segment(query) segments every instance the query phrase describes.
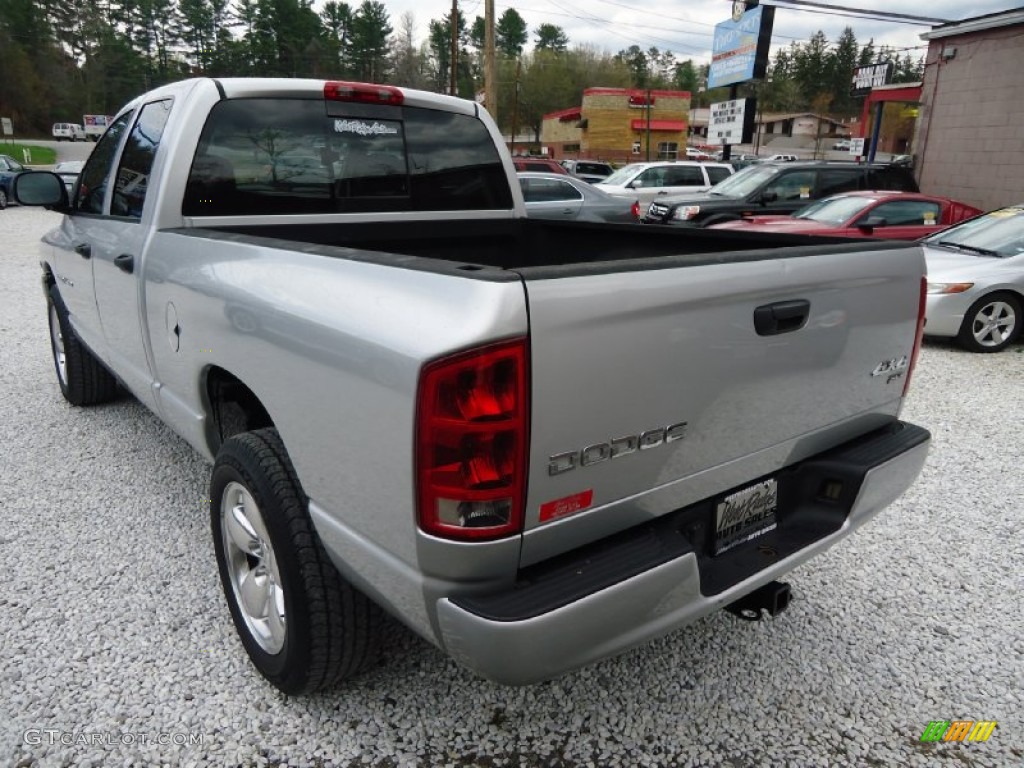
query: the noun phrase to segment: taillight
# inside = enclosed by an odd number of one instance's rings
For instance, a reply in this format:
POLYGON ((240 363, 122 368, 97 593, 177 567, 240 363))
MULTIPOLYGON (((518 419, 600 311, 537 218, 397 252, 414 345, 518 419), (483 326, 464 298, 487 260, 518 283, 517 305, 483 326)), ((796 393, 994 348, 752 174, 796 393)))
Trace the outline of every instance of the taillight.
POLYGON ((324 84, 324 98, 328 100, 391 105, 401 105, 405 99, 401 89, 391 86, 352 82, 329 81, 324 84))
POLYGON ((928 288, 927 278, 923 277, 921 281, 916 335, 913 350, 908 368, 903 391, 904 398, 909 391, 910 381, 918 359, 923 339, 926 318, 925 317, 928 288))
POLYGON ((520 339, 491 345, 428 363, 420 373, 417 409, 416 465, 419 525, 425 532, 448 538, 475 540, 501 538, 522 531, 526 483, 529 403, 527 339, 520 339))
POLYGON ((641 217, 641 211, 639 201, 635 201, 632 206, 631 209, 633 216, 638 219, 641 217))

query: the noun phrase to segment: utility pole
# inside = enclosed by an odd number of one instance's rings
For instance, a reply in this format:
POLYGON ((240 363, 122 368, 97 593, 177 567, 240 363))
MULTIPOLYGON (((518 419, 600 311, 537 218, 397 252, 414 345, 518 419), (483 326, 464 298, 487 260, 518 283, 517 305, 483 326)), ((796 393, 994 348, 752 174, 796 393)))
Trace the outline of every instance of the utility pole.
POLYGON ((485 0, 485 32, 484 73, 485 107, 497 123, 498 100, 497 95, 495 73, 496 60, 495 43, 495 5, 494 0, 485 0))
POLYGON ((518 112, 520 87, 521 59, 517 59, 514 89, 513 116, 512 117, 512 132, 510 150, 511 154, 515 155, 515 142, 518 129, 518 112))
POLYGON ((646 162, 650 162, 651 158, 651 91, 648 87, 646 91, 646 162))
POLYGON ((457 96, 457 65, 458 43, 458 0, 452 0, 452 9, 450 19, 451 28, 450 43, 450 95, 457 96))

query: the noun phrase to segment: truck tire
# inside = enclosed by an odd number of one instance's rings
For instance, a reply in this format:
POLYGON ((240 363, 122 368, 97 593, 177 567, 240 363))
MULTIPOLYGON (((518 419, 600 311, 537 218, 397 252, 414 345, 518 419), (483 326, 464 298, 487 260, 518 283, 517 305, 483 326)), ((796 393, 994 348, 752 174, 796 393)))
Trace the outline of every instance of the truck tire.
POLYGON ((965 315, 957 339, 961 346, 972 352, 987 353, 999 352, 1015 340, 1020 334, 1024 318, 1021 301, 1016 295, 1006 292, 996 292, 982 297, 972 304, 965 315))
POLYGON ((59 385, 63 396, 70 403, 77 406, 89 406, 113 400, 117 394, 117 380, 78 339, 68 321, 67 311, 55 286, 50 286, 48 293, 48 319, 52 352, 59 385))
POLYGON ((276 428, 266 428, 237 435, 224 442, 216 457, 210 484, 211 528, 222 585, 235 627, 253 664, 269 682, 286 694, 302 694, 324 689, 367 668, 374 659, 381 610, 343 578, 333 566, 314 529, 308 513, 308 502, 276 428))

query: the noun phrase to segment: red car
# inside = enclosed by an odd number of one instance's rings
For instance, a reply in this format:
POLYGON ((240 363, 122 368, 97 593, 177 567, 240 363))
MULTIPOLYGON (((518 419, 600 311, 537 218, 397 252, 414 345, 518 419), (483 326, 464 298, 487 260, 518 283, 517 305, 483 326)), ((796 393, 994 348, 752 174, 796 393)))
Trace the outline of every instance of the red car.
POLYGON ((832 196, 812 203, 790 216, 768 215, 746 217, 740 220, 711 225, 709 229, 729 229, 756 232, 776 232, 799 234, 914 240, 981 213, 979 209, 949 199, 915 193, 892 191, 857 191, 832 196))

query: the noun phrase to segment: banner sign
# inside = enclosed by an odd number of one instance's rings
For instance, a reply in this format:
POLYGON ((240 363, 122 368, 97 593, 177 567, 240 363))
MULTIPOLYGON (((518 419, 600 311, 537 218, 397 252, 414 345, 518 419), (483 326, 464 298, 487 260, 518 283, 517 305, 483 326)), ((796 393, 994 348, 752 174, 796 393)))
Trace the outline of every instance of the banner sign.
POLYGON ((775 10, 775 6, 759 6, 744 12, 738 21, 729 20, 716 25, 713 38, 712 59, 709 70, 707 88, 714 88, 764 77, 767 68, 775 10))
POLYGON ((890 61, 859 67, 854 70, 850 95, 856 97, 868 96, 872 88, 889 84, 892 80, 894 64, 890 61))

